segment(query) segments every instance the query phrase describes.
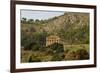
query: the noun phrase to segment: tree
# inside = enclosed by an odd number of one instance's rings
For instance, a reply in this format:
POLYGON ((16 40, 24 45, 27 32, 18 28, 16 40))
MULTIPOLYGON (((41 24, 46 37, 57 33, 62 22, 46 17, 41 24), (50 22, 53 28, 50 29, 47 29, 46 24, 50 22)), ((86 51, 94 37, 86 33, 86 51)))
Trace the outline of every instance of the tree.
POLYGON ((35 22, 39 22, 38 18, 37 20, 36 18, 35 22))
POLYGON ((34 23, 34 20, 32 19, 28 19, 27 23, 28 22, 30 24, 34 23))
POLYGON ((26 23, 27 22, 27 18, 22 17, 24 18, 21 19, 21 23, 26 23))

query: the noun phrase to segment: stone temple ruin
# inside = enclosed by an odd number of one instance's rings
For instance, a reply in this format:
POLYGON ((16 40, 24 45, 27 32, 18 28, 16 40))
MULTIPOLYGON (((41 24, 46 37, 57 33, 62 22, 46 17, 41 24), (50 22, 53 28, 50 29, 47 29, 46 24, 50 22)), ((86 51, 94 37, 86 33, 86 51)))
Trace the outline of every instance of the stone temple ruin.
POLYGON ((55 43, 60 43, 60 39, 59 36, 53 35, 46 37, 46 46, 48 46, 55 43))

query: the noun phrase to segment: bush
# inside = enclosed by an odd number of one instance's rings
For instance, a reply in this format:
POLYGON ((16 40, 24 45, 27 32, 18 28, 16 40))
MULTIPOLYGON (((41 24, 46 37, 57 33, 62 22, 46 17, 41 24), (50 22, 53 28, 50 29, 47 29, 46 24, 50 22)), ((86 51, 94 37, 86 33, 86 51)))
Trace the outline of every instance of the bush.
POLYGON ((41 48, 42 47, 38 44, 34 44, 32 47, 33 52, 34 51, 38 51, 40 47, 41 48))
POLYGON ((85 59, 89 59, 89 53, 84 49, 80 49, 76 51, 76 59, 80 59, 81 60, 85 59))
POLYGON ((54 54, 51 60, 52 61, 59 61, 63 60, 63 56, 59 54, 54 54))
POLYGON ((31 55, 29 59, 29 62, 41 62, 41 61, 37 56, 31 55))
POLYGON ((54 54, 57 53, 63 53, 64 51, 64 49, 63 44, 55 43, 49 46, 52 50, 52 51, 54 54))
POLYGON ((69 49, 65 50, 65 53, 68 53, 69 51, 69 49))
POLYGON ((89 59, 89 55, 87 51, 83 49, 80 49, 76 51, 69 51, 65 56, 65 60, 80 60, 89 59))
POLYGON ((76 55, 74 51, 68 51, 68 52, 65 56, 65 60, 75 60, 76 58, 75 57, 76 55))

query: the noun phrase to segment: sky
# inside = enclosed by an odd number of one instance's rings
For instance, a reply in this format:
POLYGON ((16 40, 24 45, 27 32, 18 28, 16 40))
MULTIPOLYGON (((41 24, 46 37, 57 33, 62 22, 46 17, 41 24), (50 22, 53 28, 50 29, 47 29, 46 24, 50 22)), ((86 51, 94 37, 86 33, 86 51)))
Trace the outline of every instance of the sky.
POLYGON ((51 18, 57 16, 63 15, 64 13, 64 12, 50 11, 43 11, 29 10, 21 10, 21 18, 26 17, 24 18, 31 19, 37 20, 35 19, 43 20, 51 18))

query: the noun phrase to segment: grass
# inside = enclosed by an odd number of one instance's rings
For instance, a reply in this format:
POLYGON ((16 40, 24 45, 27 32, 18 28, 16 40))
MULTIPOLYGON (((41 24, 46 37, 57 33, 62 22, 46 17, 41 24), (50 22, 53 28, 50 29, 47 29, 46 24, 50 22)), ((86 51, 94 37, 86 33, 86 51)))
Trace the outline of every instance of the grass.
POLYGON ((77 45, 64 45, 64 49, 65 51, 68 50, 75 51, 79 49, 85 49, 88 53, 89 51, 89 44, 79 44, 77 45))
POLYGON ((27 51, 29 50, 24 51, 26 50, 21 50, 21 62, 25 63, 26 61, 27 63, 32 53, 32 51, 27 51))

